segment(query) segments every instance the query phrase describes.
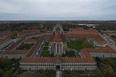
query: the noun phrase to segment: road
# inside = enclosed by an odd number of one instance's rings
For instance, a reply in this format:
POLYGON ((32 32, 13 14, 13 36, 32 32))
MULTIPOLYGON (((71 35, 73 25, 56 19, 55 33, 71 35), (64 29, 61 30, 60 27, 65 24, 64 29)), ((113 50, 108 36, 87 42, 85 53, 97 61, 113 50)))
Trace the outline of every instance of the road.
POLYGON ((115 52, 116 50, 116 46, 114 44, 110 44, 111 42, 103 35, 99 33, 100 36, 105 40, 107 45, 111 47, 115 52))
POLYGON ((39 47, 37 54, 36 52, 36 57, 40 57, 41 54, 43 50, 44 46, 46 42, 45 40, 44 40, 41 45, 40 48, 39 47))

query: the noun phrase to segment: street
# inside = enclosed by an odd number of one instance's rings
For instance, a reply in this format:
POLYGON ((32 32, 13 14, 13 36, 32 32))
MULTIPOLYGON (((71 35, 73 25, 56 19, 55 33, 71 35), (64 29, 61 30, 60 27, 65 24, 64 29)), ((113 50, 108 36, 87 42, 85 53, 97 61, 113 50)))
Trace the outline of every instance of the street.
POLYGON ((103 35, 99 33, 100 36, 105 40, 107 45, 111 47, 115 52, 116 50, 116 46, 114 44, 110 44, 111 42, 103 35))
POLYGON ((41 54, 43 50, 44 46, 46 42, 44 39, 43 41, 36 54, 36 57, 40 57, 41 54))

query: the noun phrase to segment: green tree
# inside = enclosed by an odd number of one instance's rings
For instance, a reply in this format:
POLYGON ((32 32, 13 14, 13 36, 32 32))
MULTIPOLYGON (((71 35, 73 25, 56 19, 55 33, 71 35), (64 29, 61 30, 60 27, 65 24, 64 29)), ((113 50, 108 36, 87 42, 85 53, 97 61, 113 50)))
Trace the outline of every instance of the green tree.
POLYGON ((109 64, 111 67, 113 65, 113 61, 111 59, 107 59, 106 61, 108 65, 109 64))
POLYGON ((12 71, 6 71, 3 75, 3 77, 11 77, 12 75, 12 71))
POLYGON ((3 65, 5 63, 5 59, 2 57, 0 57, 0 65, 3 65))
POLYGON ((85 41, 84 41, 82 45, 84 48, 94 48, 93 44, 91 42, 85 41))
POLYGON ((2 77, 2 76, 4 72, 0 67, 0 77, 2 77))
POLYGON ((105 77, 115 77, 116 75, 114 71, 110 68, 107 68, 103 70, 103 75, 104 73, 105 77))
POLYGON ((78 40, 79 42, 83 42, 87 40, 86 36, 82 36, 84 37, 79 37, 78 40))

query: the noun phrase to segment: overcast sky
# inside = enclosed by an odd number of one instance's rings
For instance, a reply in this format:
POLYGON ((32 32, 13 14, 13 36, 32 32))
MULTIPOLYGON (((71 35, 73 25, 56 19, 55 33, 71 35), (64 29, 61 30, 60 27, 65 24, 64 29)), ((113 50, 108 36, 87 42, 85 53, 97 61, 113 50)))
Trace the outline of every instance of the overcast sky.
POLYGON ((0 0, 0 20, 116 20, 116 0, 0 0))

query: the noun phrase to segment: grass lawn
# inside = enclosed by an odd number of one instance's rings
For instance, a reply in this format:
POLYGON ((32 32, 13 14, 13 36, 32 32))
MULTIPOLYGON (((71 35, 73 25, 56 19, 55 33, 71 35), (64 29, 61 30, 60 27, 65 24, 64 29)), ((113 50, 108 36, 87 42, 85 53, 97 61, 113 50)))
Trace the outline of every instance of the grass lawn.
POLYGON ((82 43, 77 41, 69 41, 71 42, 67 42, 67 46, 72 49, 76 49, 77 51, 81 51, 79 50, 83 49, 82 43))
POLYGON ((27 50, 31 49, 31 47, 35 44, 24 44, 20 45, 17 49, 18 50, 27 50))
POLYGON ((116 63, 116 59, 110 59, 112 60, 115 65, 116 63))
POLYGON ((42 49, 47 51, 48 49, 48 47, 45 47, 42 49))
POLYGON ((42 51, 40 58, 41 57, 54 57, 53 53, 52 56, 51 54, 50 56, 49 51, 42 51))
POLYGON ((66 53, 64 55, 63 53, 61 57, 74 57, 72 56, 76 57, 75 54, 75 52, 73 51, 66 51, 66 53))
POLYGON ((47 42, 46 41, 45 46, 48 46, 49 44, 49 42, 47 42))

